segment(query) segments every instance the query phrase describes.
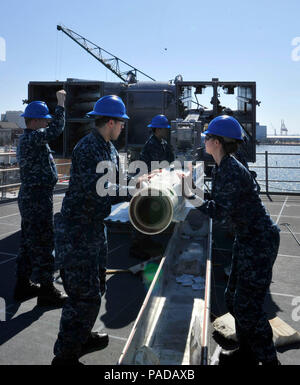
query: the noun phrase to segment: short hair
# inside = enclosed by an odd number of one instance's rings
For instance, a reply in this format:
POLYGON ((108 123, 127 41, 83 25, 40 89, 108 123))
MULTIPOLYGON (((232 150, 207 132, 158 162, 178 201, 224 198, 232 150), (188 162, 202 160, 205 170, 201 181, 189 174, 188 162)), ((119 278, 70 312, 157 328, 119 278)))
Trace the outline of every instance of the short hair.
POLYGON ((95 120, 95 126, 99 128, 103 127, 106 124, 111 120, 115 120, 115 118, 106 116, 97 116, 97 118, 95 120))
POLYGON ((156 131, 157 130, 162 128, 160 127, 152 127, 152 132, 155 133, 156 131))
POLYGON ((240 143, 241 142, 235 139, 227 138, 219 136, 214 135, 213 137, 219 141, 221 143, 224 150, 226 154, 233 154, 238 150, 240 143))
POLYGON ((33 119, 34 118, 24 118, 26 126, 30 125, 30 124, 33 119))

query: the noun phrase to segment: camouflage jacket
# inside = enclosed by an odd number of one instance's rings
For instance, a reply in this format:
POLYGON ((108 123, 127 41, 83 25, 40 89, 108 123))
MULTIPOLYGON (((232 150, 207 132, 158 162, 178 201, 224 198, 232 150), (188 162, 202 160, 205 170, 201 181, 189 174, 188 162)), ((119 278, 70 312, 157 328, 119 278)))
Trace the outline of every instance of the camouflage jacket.
POLYGON ((243 152, 242 152, 238 150, 237 152, 232 155, 243 165, 243 166, 249 170, 249 166, 247 161, 246 160, 244 155, 243 152))
POLYGON ((140 156, 140 160, 145 162, 147 165, 149 173, 151 170, 151 162, 154 161, 160 161, 158 162, 167 161, 170 163, 174 161, 174 155, 172 151, 171 147, 166 141, 160 142, 158 138, 154 135, 152 135, 145 144, 141 152, 140 156))
POLYGON ((78 223, 102 223, 105 217, 109 216, 111 211, 111 205, 121 202, 128 201, 131 199, 126 185, 129 180, 129 177, 122 188, 118 185, 119 177, 119 156, 117 151, 111 142, 106 142, 99 132, 94 128, 91 133, 82 138, 75 147, 72 154, 72 164, 70 174, 69 188, 64 197, 61 213, 65 219, 69 219, 78 223), (115 196, 106 195, 102 196, 98 195, 97 190, 97 184, 100 178, 104 176, 105 172, 97 172, 97 167, 99 163, 104 161, 113 162, 115 170, 115 180, 110 184, 110 188, 114 191, 115 196))
POLYGON ((43 187, 53 187, 57 183, 58 177, 56 166, 48 142, 49 142, 55 139, 63 132, 64 126, 64 108, 57 105, 53 119, 47 128, 35 130, 29 129, 25 129, 19 140, 17 151, 17 158, 20 169, 20 175, 22 187, 29 188, 38 186, 43 187))
POLYGON ((249 171, 238 161, 230 155, 225 155, 219 166, 215 165, 212 174, 212 188, 211 199, 204 202, 198 209, 211 217, 218 222, 222 222, 230 220, 237 235, 244 237, 251 237, 262 233, 274 225, 272 220, 261 200, 258 193, 258 187, 249 171))

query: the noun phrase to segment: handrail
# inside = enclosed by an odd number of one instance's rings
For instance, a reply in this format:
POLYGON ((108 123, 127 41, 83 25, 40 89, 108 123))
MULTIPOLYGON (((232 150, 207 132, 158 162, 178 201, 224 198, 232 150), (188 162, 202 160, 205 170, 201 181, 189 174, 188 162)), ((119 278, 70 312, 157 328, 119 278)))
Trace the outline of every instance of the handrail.
MULTIPOLYGON (((300 183, 300 180, 274 180, 268 179, 269 182, 288 183, 300 183)), ((261 181, 262 182, 266 180, 262 179, 257 179, 257 181, 261 181)))
MULTIPOLYGON (((260 166, 250 165, 249 168, 254 169, 261 169, 261 168, 265 169, 265 178, 264 180, 260 179, 257 179, 258 182, 265 182, 265 192, 267 195, 272 194, 279 194, 281 193, 275 191, 270 192, 270 188, 269 183, 300 183, 300 180, 289 180, 269 179, 269 170, 272 169, 282 169, 284 170, 289 169, 291 170, 300 169, 300 167, 294 166, 269 166, 269 156, 271 155, 290 156, 294 155, 295 156, 300 156, 300 153, 270 153, 267 151, 263 152, 265 153, 258 153, 255 155, 264 155, 265 157, 265 162, 264 166, 260 166)), ((300 190, 291 190, 285 189, 288 191, 286 191, 282 189, 282 193, 288 193, 292 195, 299 195, 300 191, 300 190)), ((278 190, 279 189, 273 186, 273 189, 277 189, 278 190)))
MULTIPOLYGON (((283 167, 277 166, 270 166, 267 168, 272 169, 278 169, 276 168, 281 169, 300 169, 300 167, 293 167, 281 166, 283 167)), ((254 168, 265 168, 265 166, 254 166, 250 165, 249 167, 254 168)))
MULTIPOLYGON (((267 151, 265 152, 268 152, 268 155, 298 155, 299 157, 300 153, 270 153, 267 151)), ((256 153, 256 155, 265 155, 265 153, 256 153)))
POLYGON ((212 223, 213 223, 211 218, 209 218, 209 231, 208 235, 207 256, 206 264, 205 287, 204 311, 202 327, 201 346, 200 365, 208 365, 209 355, 209 345, 208 347, 209 341, 208 337, 209 327, 209 321, 211 306, 211 280, 212 258, 212 223))
POLYGON ((9 188, 16 187, 21 185, 21 183, 14 183, 16 184, 2 185, 0 186, 0 190, 3 189, 9 188))
MULTIPOLYGON (((259 165, 249 165, 249 169, 265 169, 265 179, 257 179, 258 182, 265 182, 265 188, 268 195, 270 192, 270 188, 269 183, 300 183, 300 180, 279 180, 269 179, 269 170, 274 169, 291 170, 295 170, 300 169, 300 167, 294 166, 269 166, 269 156, 273 155, 288 156, 300 156, 300 153, 269 153, 267 150, 263 153, 256 153, 256 155, 265 155, 265 163, 263 166, 259 165)), ((7 184, 0 186, 0 191, 9 188, 20 186, 20 182, 16 184, 11 184, 7 185, 7 184)), ((0 169, 0 175, 6 172, 18 171, 20 168, 13 168, 0 169)), ((57 163, 56 166, 58 168, 61 166, 71 166, 71 162, 69 163, 60 163, 62 164, 57 163)), ((300 190, 286 190, 287 192, 294 193, 299 195, 300 190)), ((17 153, 0 153, 0 157, 2 155, 6 155, 13 156, 17 153)), ((63 179, 67 180, 70 176, 65 175, 63 179)), ((273 188, 278 190, 278 187, 273 187, 273 188)), ((282 193, 286 191, 282 189, 282 193)), ((279 193, 277 192, 271 192, 274 193, 279 193)))
MULTIPOLYGON (((300 189, 297 190, 285 188, 278 188, 278 186, 273 186, 269 186, 269 183, 300 183, 300 179, 298 180, 291 180, 269 179, 269 170, 273 169, 292 170, 300 170, 300 166, 269 166, 269 155, 284 156, 300 156, 300 153, 270 153, 266 151, 263 153, 256 153, 256 155, 265 155, 265 164, 261 165, 249 164, 249 168, 252 170, 259 169, 265 169, 265 179, 260 179, 256 178, 257 182, 265 182, 261 184, 265 187, 265 191, 261 191, 261 194, 267 194, 279 195, 277 194, 295 195, 300 196, 300 189), (270 192, 270 187, 273 189, 270 192), (273 191, 277 189, 279 191, 273 191)), ((208 183, 211 179, 207 177, 205 179, 208 183)))
MULTIPOLYGON (((6 190, 19 187, 21 186, 21 183, 14 183, 12 184, 8 184, 0 185, 0 191, 2 191, 2 193, 0 199, 0 200, 4 200, 2 199, 6 198, 6 190)), ((0 167, 0 176, 2 172, 3 178, 3 182, 6 182, 5 177, 7 172, 8 173, 14 171, 18 171, 21 169, 17 168, 11 168, 1 169, 0 167)), ((71 166, 72 163, 71 162, 69 163, 56 163, 56 166, 57 168, 61 166, 71 166)), ((63 180, 67 180, 71 177, 68 175, 59 178, 58 183, 62 182, 60 181, 63 180)), ((0 152, 0 156, 2 155, 0 152)), ((11 155, 11 153, 8 154, 11 155)))
POLYGON ((4 172, 17 171, 19 170, 19 168, 15 168, 3 169, 0 168, 0 172, 4 172))

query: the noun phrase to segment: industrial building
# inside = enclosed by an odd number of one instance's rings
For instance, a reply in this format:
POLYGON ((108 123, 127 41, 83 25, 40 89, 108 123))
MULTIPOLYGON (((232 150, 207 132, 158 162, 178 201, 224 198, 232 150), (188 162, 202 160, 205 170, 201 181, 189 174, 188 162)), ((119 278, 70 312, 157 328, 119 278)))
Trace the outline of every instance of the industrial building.
POLYGON ((0 124, 0 146, 7 146, 16 145, 17 141, 18 135, 22 134, 23 130, 23 129, 19 127, 16 123, 6 122, 1 121, 0 124))
POLYGON ((260 125, 257 121, 256 126, 256 139, 258 144, 263 144, 286 145, 296 145, 300 144, 300 136, 298 135, 288 135, 288 130, 284 123, 284 119, 281 122, 280 136, 276 134, 276 130, 274 130, 274 135, 267 135, 267 126, 265 125, 260 125))
POLYGON ((300 136, 298 135, 278 135, 274 136, 269 136, 267 137, 265 142, 263 143, 278 145, 299 145, 300 143, 300 136))
POLYGON ((267 136, 267 126, 265 125, 260 125, 257 121, 256 126, 256 137, 257 141, 262 141, 266 140, 267 136))
POLYGON ((26 127, 24 118, 20 116, 23 112, 24 111, 7 111, 3 114, 1 114, 1 122, 6 122, 13 123, 17 124, 17 126, 23 129, 26 127))

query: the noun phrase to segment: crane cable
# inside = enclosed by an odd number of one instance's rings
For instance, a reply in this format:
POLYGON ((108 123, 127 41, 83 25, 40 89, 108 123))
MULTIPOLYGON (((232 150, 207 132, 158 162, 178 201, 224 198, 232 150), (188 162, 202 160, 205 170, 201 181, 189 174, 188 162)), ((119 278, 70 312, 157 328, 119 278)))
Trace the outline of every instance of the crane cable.
POLYGON ((58 33, 60 32, 58 30, 56 33, 56 45, 55 64, 55 79, 53 80, 58 81, 61 77, 62 59, 63 37, 63 35, 58 33), (60 34, 60 38, 59 36, 60 34))
POLYGON ((57 74, 58 64, 58 39, 59 39, 58 35, 58 31, 57 30, 56 36, 56 40, 55 57, 55 66, 54 81, 58 80, 57 74))

